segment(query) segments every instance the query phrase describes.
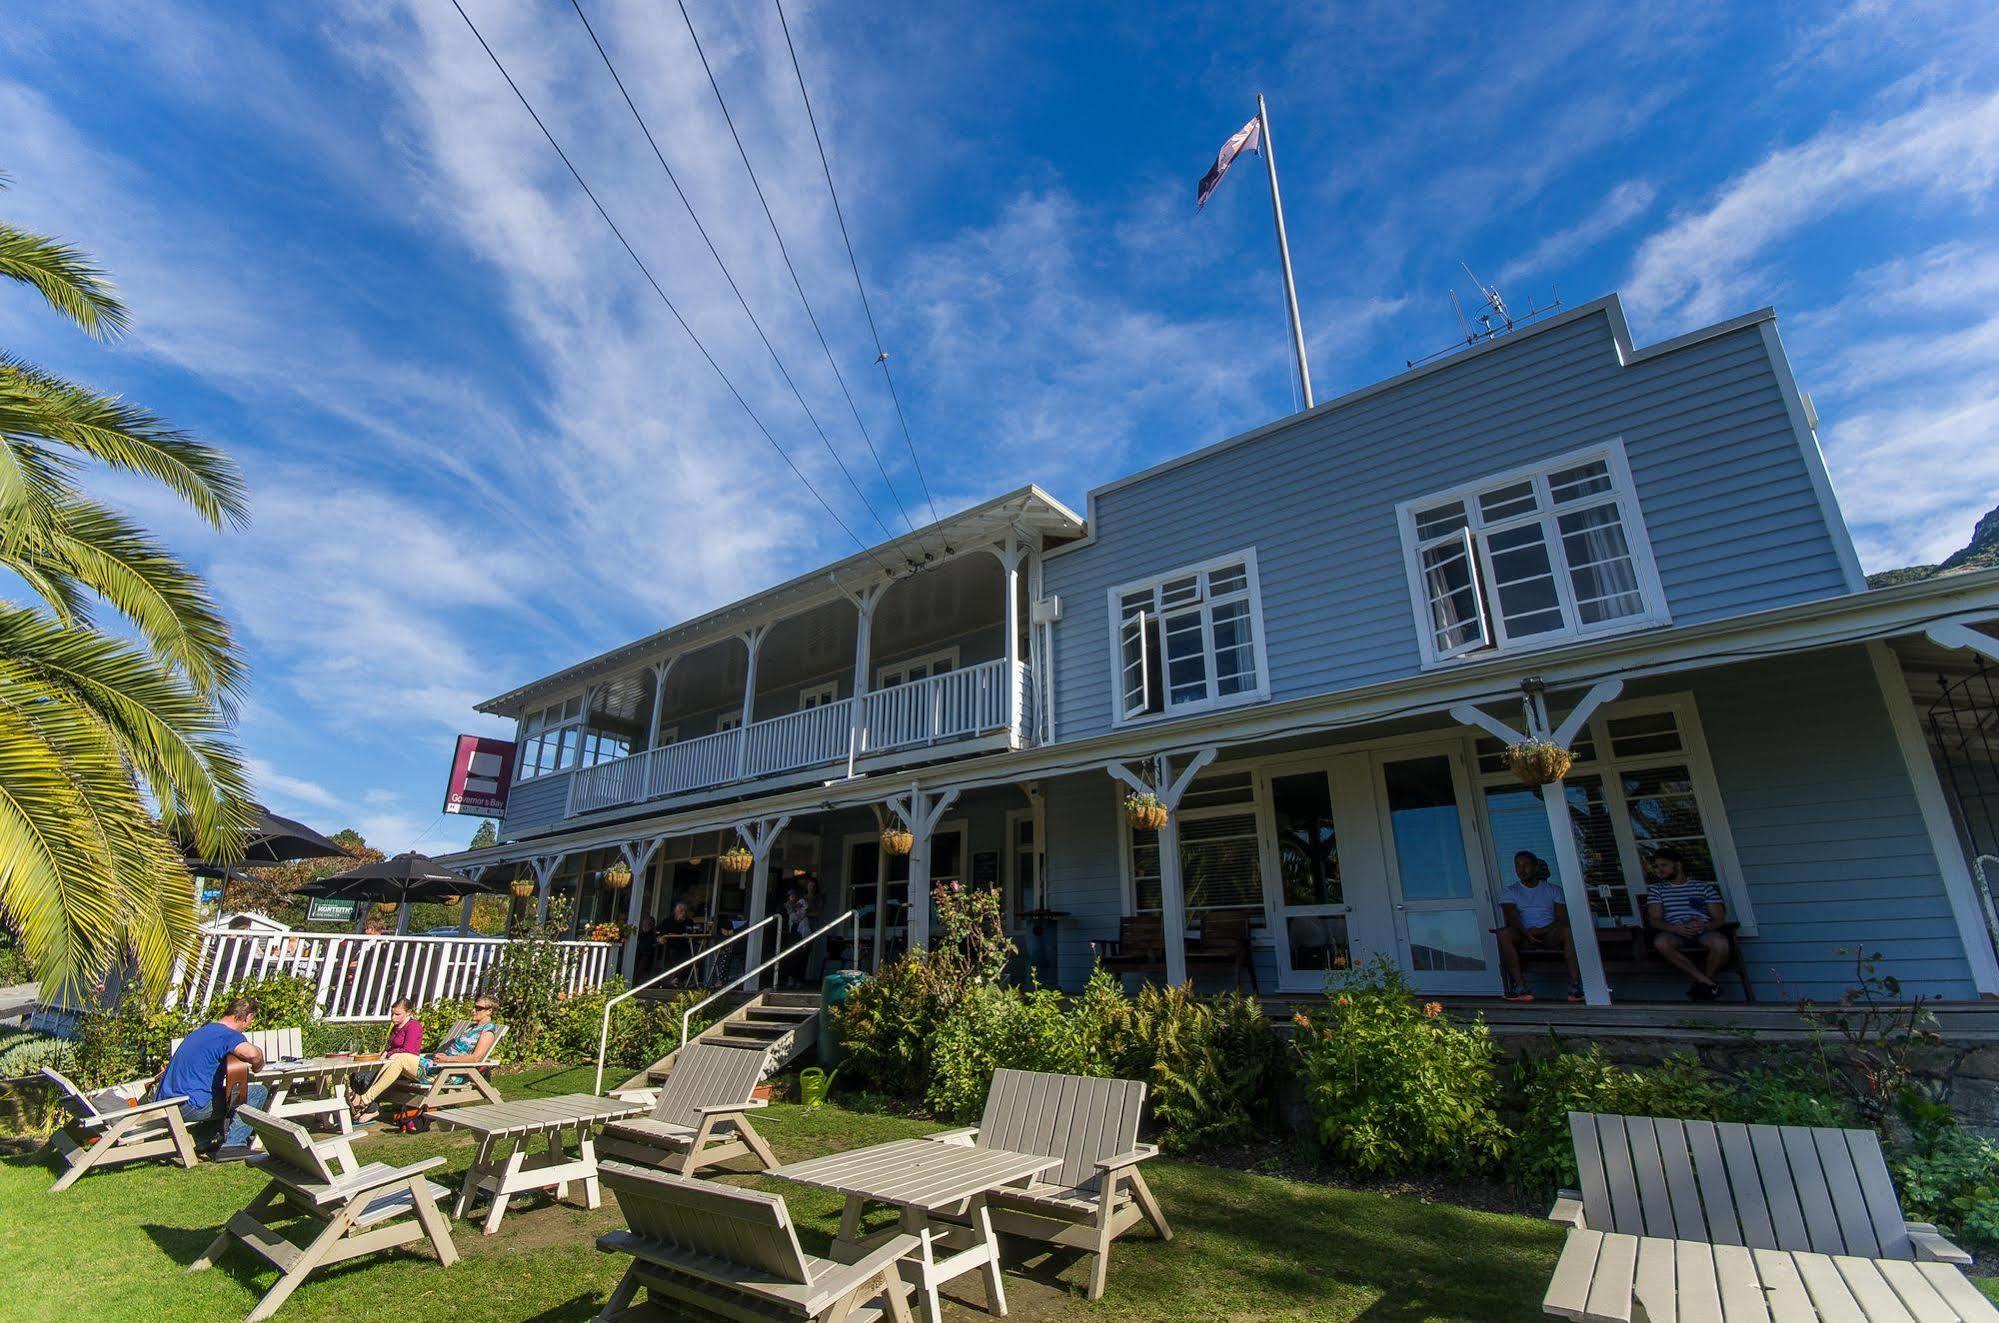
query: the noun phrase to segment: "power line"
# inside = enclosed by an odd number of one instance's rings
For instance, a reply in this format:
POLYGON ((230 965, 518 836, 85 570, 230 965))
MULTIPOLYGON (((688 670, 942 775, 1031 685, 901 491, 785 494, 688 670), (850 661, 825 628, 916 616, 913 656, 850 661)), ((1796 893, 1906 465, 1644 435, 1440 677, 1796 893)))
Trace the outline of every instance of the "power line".
POLYGON ((799 297, 871 456, 911 531, 915 532, 915 525, 888 475, 809 301, 756 174, 688 13, 684 0, 676 0, 685 24, 766 217, 799 297))
POLYGON ((453 6, 553 149, 669 312, 753 423, 794 474, 841 529, 887 576, 894 574, 853 531, 785 451, 669 297, 544 122, 458 0, 451 0, 453 6))
POLYGON ((802 74, 802 70, 790 35, 781 0, 773 0, 820 158, 826 180, 868 325, 878 353, 877 364, 881 367, 913 465, 934 523, 939 517, 921 466, 889 366, 889 355, 882 343, 860 273, 857 260, 830 170, 830 166, 802 74))
POLYGON ((663 155, 646 121, 636 106, 609 56, 577 0, 571 0, 572 6, 683 206, 764 345, 783 379, 792 392, 842 474, 877 524, 891 539, 897 536, 881 517, 844 463, 765 332, 663 155))

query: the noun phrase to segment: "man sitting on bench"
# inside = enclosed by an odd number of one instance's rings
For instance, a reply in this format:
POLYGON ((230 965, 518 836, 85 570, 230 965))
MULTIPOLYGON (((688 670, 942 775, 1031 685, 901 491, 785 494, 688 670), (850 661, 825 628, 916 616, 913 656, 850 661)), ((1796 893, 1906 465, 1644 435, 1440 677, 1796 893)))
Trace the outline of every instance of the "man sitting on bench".
MULTIPOLYGON (((219 1020, 202 1026, 188 1035, 173 1054, 155 1088, 154 1097, 185 1096, 181 1111, 189 1123, 220 1122, 221 1144, 212 1154, 217 1162, 244 1161, 252 1153, 250 1124, 236 1115, 229 1096, 231 1070, 247 1079, 248 1072, 264 1066, 264 1055, 246 1036, 258 1010, 256 1001, 240 997, 233 1000, 219 1020)), ((261 1110, 269 1093, 264 1084, 252 1081, 245 1085, 241 1103, 261 1110)))
POLYGON ((1521 850, 1513 857, 1517 881, 1507 885, 1500 896, 1503 925, 1497 933, 1506 987, 1505 1000, 1519 1002, 1535 1000, 1525 982, 1520 958, 1522 950, 1551 951, 1559 948, 1564 958, 1570 983, 1568 1001, 1579 1002, 1585 1000, 1562 892, 1549 884, 1550 870, 1546 862, 1530 851, 1521 850))
POLYGON ((1727 966, 1732 956, 1732 939, 1722 927, 1726 913, 1719 888, 1712 882, 1692 879, 1687 876, 1685 856, 1677 849, 1667 845, 1652 851, 1647 862, 1650 878, 1646 896, 1646 913, 1654 948, 1666 962, 1690 977, 1689 998, 1711 1002, 1721 995, 1714 976, 1727 966), (1696 965, 1688 952, 1704 952, 1704 968, 1696 965))

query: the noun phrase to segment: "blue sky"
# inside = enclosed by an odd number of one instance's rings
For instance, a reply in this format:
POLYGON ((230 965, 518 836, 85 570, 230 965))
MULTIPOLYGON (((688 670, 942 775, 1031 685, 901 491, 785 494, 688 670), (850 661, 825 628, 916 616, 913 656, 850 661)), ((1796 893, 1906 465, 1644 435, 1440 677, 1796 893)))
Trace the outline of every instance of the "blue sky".
MULTIPOLYGON (((786 7, 935 504, 952 509, 1034 479, 1079 507, 1088 486, 1292 410, 1282 311, 1259 163, 1248 158, 1199 217, 1192 190, 1216 148, 1268 95, 1316 384, 1321 399, 1386 376, 1457 336, 1448 291, 1471 294, 1460 259, 1517 304, 1621 292, 1641 343, 1773 303, 1870 570, 1953 550, 1999 493, 1999 11, 1987 4, 1573 6, 798 4, 786 7)), ((472 702, 853 549, 766 446, 638 277, 445 0, 353 0, 316 6, 77 3, 25 9, 0 29, 0 141, 7 216, 87 245, 110 267, 136 312, 135 334, 108 351, 76 337, 21 291, 0 291, 0 345, 146 403, 241 457, 254 491, 251 530, 214 536, 142 487, 109 488, 207 570, 239 626, 255 671, 240 734, 266 801, 328 830, 352 824, 383 848, 454 846, 475 824, 435 812, 454 731, 500 731, 472 702)), ((666 287, 809 477, 863 536, 882 537, 776 375, 567 6, 466 0, 468 9, 666 287)), ((815 413, 886 522, 900 520, 797 303, 675 8, 646 0, 589 0, 591 19, 815 413)), ((922 498, 880 380, 772 8, 761 0, 689 6, 821 319, 900 497, 920 518, 922 498)))

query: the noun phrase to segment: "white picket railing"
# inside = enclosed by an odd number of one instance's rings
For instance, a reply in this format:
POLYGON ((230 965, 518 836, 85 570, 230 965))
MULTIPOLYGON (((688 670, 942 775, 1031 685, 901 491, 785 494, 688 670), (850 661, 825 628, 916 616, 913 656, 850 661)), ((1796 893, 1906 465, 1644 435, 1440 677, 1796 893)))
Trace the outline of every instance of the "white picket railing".
MULTIPOLYGON (((1008 663, 1002 658, 868 693, 858 703, 850 698, 751 724, 747 729, 717 732, 578 770, 570 781, 568 815, 700 790, 740 780, 843 762, 858 724, 861 753, 882 752, 1002 731, 1008 727, 1008 663)), ((1033 710, 1028 666, 1016 661, 1010 685, 1020 693, 1019 712, 1033 710)))
MULTIPOLYGON (((488 972, 498 961, 509 939, 348 934, 226 932, 205 935, 168 1002, 183 1008, 202 1008, 216 994, 242 978, 286 973, 314 981, 317 1014, 330 1021, 386 1020, 392 1001, 404 996, 420 1006, 440 999, 470 997, 480 990, 488 972)), ((571 994, 597 988, 614 971, 619 945, 605 942, 569 941, 557 943, 563 955, 563 990, 571 994)))
MULTIPOLYGON (((862 751, 875 752, 959 738, 1007 728, 1009 686, 1022 683, 1022 675, 1007 677, 1008 662, 1002 658, 866 694, 862 701, 862 751)), ((1024 675, 1025 664, 1015 663, 1016 670, 1024 675)))
POLYGON ((847 756, 852 728, 852 699, 846 699, 755 723, 747 729, 745 774, 759 776, 843 760, 847 756))

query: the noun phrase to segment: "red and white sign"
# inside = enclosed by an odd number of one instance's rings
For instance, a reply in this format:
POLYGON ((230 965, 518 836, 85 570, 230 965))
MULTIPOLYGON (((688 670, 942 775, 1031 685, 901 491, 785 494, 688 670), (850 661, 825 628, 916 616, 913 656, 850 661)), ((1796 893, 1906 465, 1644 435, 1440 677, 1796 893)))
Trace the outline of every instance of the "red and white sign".
POLYGON ((515 742, 461 733, 457 739, 442 812, 486 816, 504 813, 516 755, 515 742))

